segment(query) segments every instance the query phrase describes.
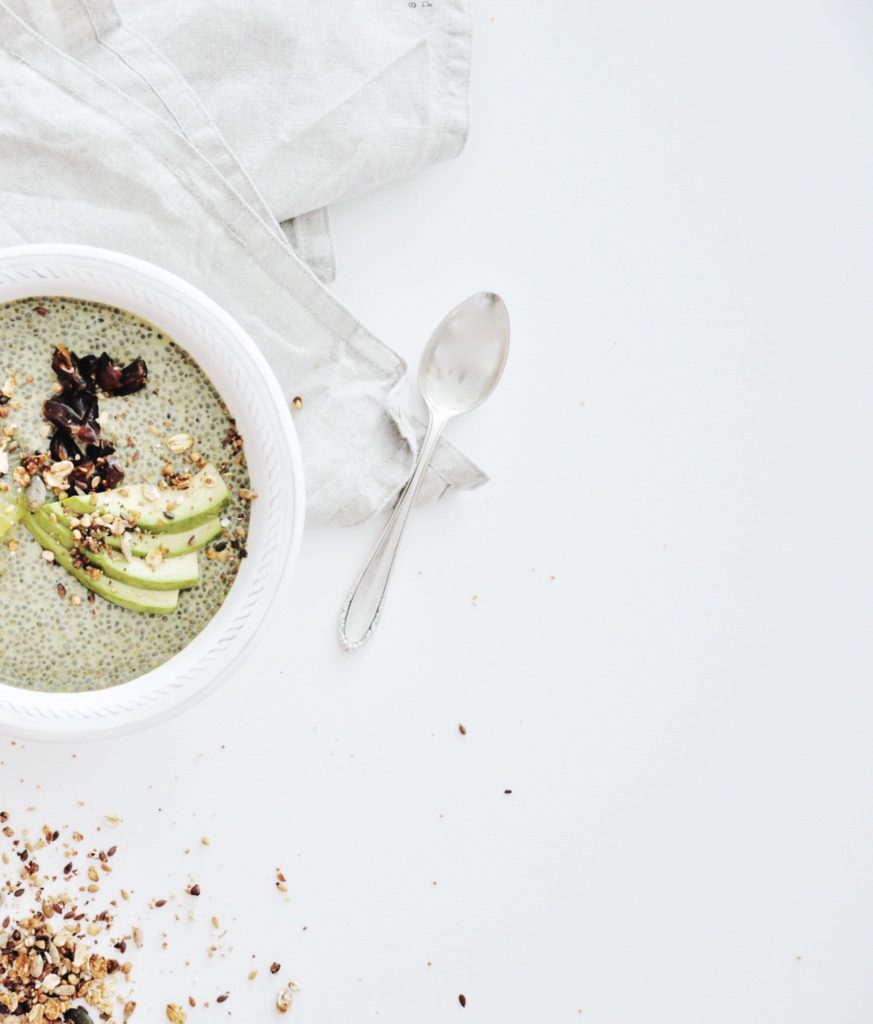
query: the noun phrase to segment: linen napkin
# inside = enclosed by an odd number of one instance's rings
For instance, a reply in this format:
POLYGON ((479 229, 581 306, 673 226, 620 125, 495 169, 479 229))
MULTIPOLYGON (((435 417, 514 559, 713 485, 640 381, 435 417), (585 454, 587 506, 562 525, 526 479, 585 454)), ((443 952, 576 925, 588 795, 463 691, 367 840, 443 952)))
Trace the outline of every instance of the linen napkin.
POLYGON ((198 95, 279 221, 299 218, 291 239, 318 269, 330 274, 326 223, 321 208, 460 153, 469 127, 467 93, 470 64, 470 18, 467 0, 345 0, 342 5, 296 0, 192 0, 120 0, 126 22, 153 42, 176 66, 198 95))
MULTIPOLYGON (((202 288, 242 322, 265 354, 287 396, 302 395, 305 405, 296 417, 307 475, 308 513, 313 521, 350 524, 388 505, 409 474, 419 434, 406 401, 403 361, 371 335, 327 290, 292 248, 289 238, 324 271, 329 255, 323 205, 458 149, 463 141, 468 22, 463 0, 449 2, 449 22, 431 14, 412 33, 405 22, 399 49, 385 48, 374 66, 371 42, 383 30, 393 43, 397 5, 381 2, 359 6, 363 49, 356 49, 356 26, 342 30, 328 14, 297 4, 301 16, 286 23, 290 35, 269 34, 296 5, 263 4, 273 23, 229 0, 199 7, 204 32, 218 9, 230 34, 211 71, 211 82, 225 83, 238 102, 227 127, 248 153, 261 187, 272 189, 269 203, 200 100, 210 89, 198 78, 201 96, 154 43, 126 24, 110 0, 0 0, 0 244, 61 240, 115 248, 157 262, 202 288), (312 114, 295 84, 260 127, 275 143, 275 158, 238 124, 264 105, 263 78, 255 84, 250 69, 260 62, 238 56, 250 46, 291 79, 312 66, 314 51, 324 54, 323 77, 310 88, 335 109, 346 88, 346 113, 337 122, 326 108, 312 114), (367 131, 389 108, 395 112, 397 151, 367 131), (417 83, 420 93, 400 139, 409 97, 393 83, 394 68, 403 68, 399 81, 417 83), (371 154, 354 141, 374 137, 371 154), (417 139, 415 159, 401 151, 417 139), (272 45, 297 39, 289 52, 272 45), (427 126, 440 123, 438 142, 427 126), (284 231, 277 221, 294 217, 284 231)), ((484 482, 482 473, 449 443, 437 451, 426 485, 426 497, 484 482)), ((198 7, 146 2, 135 11, 154 32, 156 9, 163 7, 163 20, 186 18, 198 7)), ((207 75, 198 45, 185 49, 169 42, 196 62, 189 73, 207 75)))

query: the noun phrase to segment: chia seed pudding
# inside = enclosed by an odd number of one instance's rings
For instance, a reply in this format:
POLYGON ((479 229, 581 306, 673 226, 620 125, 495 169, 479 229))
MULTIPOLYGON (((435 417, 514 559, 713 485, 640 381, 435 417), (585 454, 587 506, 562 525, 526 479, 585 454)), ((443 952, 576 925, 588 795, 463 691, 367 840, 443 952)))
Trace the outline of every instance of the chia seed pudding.
MULTIPOLYGON (((158 328, 128 311, 74 298, 36 297, 0 304, 0 516, 20 500, 27 487, 26 456, 43 453, 48 503, 74 491, 54 491, 51 473, 61 464, 48 455, 53 428, 44 415, 44 403, 60 394, 59 374, 52 364, 56 352, 69 350, 79 355, 107 353, 122 368, 142 361, 148 369, 147 382, 132 394, 104 389, 99 396, 99 439, 123 473, 121 487, 183 496, 198 472, 217 471, 231 498, 213 520, 215 534, 197 554, 183 554, 199 571, 197 583, 179 591, 173 614, 154 614, 112 604, 70 574, 20 521, 0 537, 0 605, 7 615, 0 648, 0 683, 36 690, 58 692, 100 689, 123 683, 157 668, 185 647, 214 617, 233 584, 244 550, 253 498, 242 443, 226 406, 206 375, 182 348, 158 328)), ((99 502, 102 496, 79 490, 83 501, 99 502)), ((99 578, 101 571, 86 561, 87 572, 99 578)))

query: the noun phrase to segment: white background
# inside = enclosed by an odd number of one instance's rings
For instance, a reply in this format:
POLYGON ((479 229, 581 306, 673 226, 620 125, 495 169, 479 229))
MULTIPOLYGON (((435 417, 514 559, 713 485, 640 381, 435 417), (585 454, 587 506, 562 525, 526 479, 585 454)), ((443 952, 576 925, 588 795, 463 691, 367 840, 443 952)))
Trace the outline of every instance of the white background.
POLYGON ((336 612, 379 527, 308 533, 301 561, 245 670, 199 709, 147 734, 79 749, 4 744, 1 802, 18 820, 91 829, 107 812, 122 815, 115 879, 131 888, 147 942, 137 959, 139 1020, 161 1021, 165 1002, 232 992, 224 1006, 193 1011, 188 1020, 270 1021, 277 982, 294 976, 304 986, 288 1019, 312 1024, 583 1021, 592 1024, 867 1024, 873 1017, 873 658, 871 230, 873 7, 848 0, 681 2, 477 0, 473 135, 462 158, 333 211, 343 300, 413 363, 431 328, 459 298, 485 287, 504 294, 513 320, 513 350, 505 381, 488 405, 451 433, 494 477, 490 486, 414 515, 380 632, 367 650, 344 656, 335 643, 336 612), (189 879, 202 884, 195 922, 170 918, 189 879), (212 913, 229 927, 219 956, 206 958, 212 913), (287 900, 273 888, 277 866, 289 877, 287 900), (145 902, 175 895, 163 918, 145 902))

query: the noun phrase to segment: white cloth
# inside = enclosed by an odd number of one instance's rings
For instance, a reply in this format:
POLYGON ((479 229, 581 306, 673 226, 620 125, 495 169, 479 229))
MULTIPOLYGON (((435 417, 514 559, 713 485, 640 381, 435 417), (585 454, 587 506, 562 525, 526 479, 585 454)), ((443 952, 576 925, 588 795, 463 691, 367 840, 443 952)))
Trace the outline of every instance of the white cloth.
MULTIPOLYGON (((355 523, 390 503, 408 474, 418 442, 401 386, 406 366, 345 310, 294 252, 288 239, 328 277, 331 258, 324 205, 458 151, 465 137, 470 32, 466 0, 438 0, 432 8, 382 0, 353 0, 354 23, 331 12, 332 5, 273 0, 190 0, 184 6, 162 0, 127 0, 126 15, 142 32, 125 23, 110 0, 0 0, 0 244, 59 240, 107 246, 157 262, 201 287, 244 324, 264 352, 287 395, 305 398, 296 419, 306 466, 309 514, 315 522, 355 523), (161 52, 165 46, 185 72, 161 52)), ((452 445, 442 444, 426 485, 431 498, 454 486, 476 486, 485 477, 452 445)))
POLYGON ((464 144, 469 123, 467 94, 470 63, 470 20, 467 0, 346 0, 341 4, 294 0, 122 0, 124 18, 172 60, 195 91, 279 221, 303 217, 292 238, 325 275, 330 275, 329 245, 322 207, 459 154, 464 144))

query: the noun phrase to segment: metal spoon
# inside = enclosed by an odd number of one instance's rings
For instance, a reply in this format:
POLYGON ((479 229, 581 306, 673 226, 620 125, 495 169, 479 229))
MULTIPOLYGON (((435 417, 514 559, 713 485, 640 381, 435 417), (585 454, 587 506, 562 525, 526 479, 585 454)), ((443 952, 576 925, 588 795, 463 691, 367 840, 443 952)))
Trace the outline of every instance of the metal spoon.
POLYGON ((507 359, 509 342, 509 321, 506 307, 499 295, 483 291, 467 299, 450 312, 433 333, 423 353, 418 374, 419 388, 429 410, 429 424, 415 468, 370 558, 348 597, 340 617, 340 641, 348 651, 362 646, 372 636, 381 615, 391 571, 403 530, 437 443, 448 421, 475 409, 487 399, 499 381, 507 359))

